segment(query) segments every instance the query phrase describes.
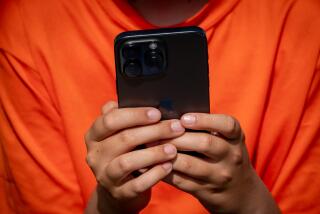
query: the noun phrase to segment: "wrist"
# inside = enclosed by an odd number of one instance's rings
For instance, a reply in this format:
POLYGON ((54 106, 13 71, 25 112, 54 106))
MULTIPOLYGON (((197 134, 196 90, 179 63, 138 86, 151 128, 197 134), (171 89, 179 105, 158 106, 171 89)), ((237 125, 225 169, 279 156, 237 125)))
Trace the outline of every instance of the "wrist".
POLYGON ((105 191, 102 186, 101 186, 98 184, 91 197, 88 203, 84 213, 87 214, 102 214, 104 213, 117 214, 117 213, 114 208, 114 207, 111 206, 112 204, 109 200, 105 191))
MULTIPOLYGON (((84 213, 89 214, 120 214, 124 213, 123 211, 123 206, 121 210, 121 205, 115 200, 110 196, 104 187, 98 184, 88 203, 84 213)), ((140 211, 133 212, 135 211, 130 211, 129 213, 136 214, 140 213, 138 212, 140 211)), ((128 213, 127 210, 125 213, 128 213)))
POLYGON ((113 200, 104 187, 98 184, 96 188, 98 198, 97 203, 97 207, 99 211, 99 213, 103 214, 106 213, 116 214, 120 213, 118 210, 118 206, 116 202, 113 200))
POLYGON ((249 213, 254 214, 280 214, 281 212, 276 202, 272 196, 268 189, 260 178, 252 168, 254 175, 252 178, 253 181, 251 181, 247 192, 246 193, 247 195, 244 202, 245 204, 240 211, 239 214, 245 214, 249 213))

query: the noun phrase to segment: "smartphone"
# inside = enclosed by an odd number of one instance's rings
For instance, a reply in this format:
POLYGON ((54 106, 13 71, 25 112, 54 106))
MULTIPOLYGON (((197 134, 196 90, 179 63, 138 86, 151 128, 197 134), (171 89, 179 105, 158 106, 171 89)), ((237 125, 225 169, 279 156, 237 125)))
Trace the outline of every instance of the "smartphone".
POLYGON ((181 28, 173 28, 133 31, 123 32, 116 37, 114 45, 115 55, 116 77, 117 91, 119 107, 156 107, 162 112, 162 119, 169 119, 180 118, 184 113, 193 112, 197 112, 210 113, 209 94, 208 61, 207 41, 205 33, 200 27, 183 27, 181 28))

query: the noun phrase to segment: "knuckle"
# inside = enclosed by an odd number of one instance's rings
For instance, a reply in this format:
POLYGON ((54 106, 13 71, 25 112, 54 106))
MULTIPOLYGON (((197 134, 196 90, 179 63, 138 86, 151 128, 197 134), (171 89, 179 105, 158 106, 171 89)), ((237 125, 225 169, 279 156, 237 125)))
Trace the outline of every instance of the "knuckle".
POLYGON ((131 162, 130 161, 129 162, 127 158, 123 157, 119 158, 119 168, 121 171, 125 173, 129 172, 132 166, 131 162))
POLYGON ((118 200, 123 198, 123 194, 121 190, 118 188, 111 188, 110 187, 109 192, 114 199, 118 200))
POLYGON ((109 114, 104 116, 103 117, 103 124, 105 128, 112 130, 113 128, 114 121, 113 117, 109 114))
POLYGON ((219 181, 220 185, 225 186, 231 182, 232 180, 232 174, 230 170, 223 170, 222 172, 221 170, 220 177, 219 181))
POLYGON ((221 157, 222 159, 222 157, 226 157, 229 153, 230 152, 230 148, 227 144, 227 143, 220 141, 218 142, 220 143, 215 143, 215 154, 221 157))
POLYGON ((182 162, 182 167, 184 171, 191 171, 192 169, 192 165, 190 161, 184 160, 182 162))
POLYGON ((211 150, 213 142, 213 139, 211 135, 206 135, 203 137, 202 144, 199 144, 201 151, 202 152, 209 152, 211 150))
POLYGON ((121 142, 123 142, 131 144, 135 142, 136 140, 134 135, 129 130, 125 130, 120 133, 120 138, 121 142))
POLYGON ((93 168, 96 164, 96 159, 92 153, 88 153, 86 157, 86 162, 90 168, 93 168))
POLYGON ((234 151, 232 155, 232 163, 236 165, 241 165, 243 162, 243 151, 242 153, 241 149, 238 149, 234 151))
POLYGON ((114 107, 114 103, 109 101, 110 102, 105 103, 101 108, 101 112, 102 114, 106 114, 107 112, 111 110, 112 107, 114 107))
POLYGON ((132 192, 133 196, 135 195, 139 195, 137 194, 144 192, 144 185, 141 183, 137 181, 134 181, 132 184, 132 192))
POLYGON ((106 178, 103 173, 99 172, 97 173, 96 174, 96 179, 97 183, 103 186, 106 186, 106 182, 107 184, 106 179, 106 178))

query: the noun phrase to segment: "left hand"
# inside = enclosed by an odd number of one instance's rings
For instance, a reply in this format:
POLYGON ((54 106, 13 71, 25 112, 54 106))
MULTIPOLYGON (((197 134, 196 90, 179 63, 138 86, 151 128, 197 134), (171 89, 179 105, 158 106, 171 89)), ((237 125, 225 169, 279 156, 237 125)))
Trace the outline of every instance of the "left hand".
POLYGON ((194 151, 202 154, 202 157, 197 157, 186 154, 179 153, 173 163, 173 172, 168 175, 164 181, 180 189, 193 195, 212 213, 266 213, 271 214, 280 212, 270 193, 256 173, 251 164, 244 142, 244 135, 241 129, 239 122, 231 116, 199 113, 188 113, 181 118, 182 125, 187 129, 196 130, 205 130, 210 133, 198 132, 187 132, 179 137, 165 141, 167 143, 174 144, 179 151, 194 151))

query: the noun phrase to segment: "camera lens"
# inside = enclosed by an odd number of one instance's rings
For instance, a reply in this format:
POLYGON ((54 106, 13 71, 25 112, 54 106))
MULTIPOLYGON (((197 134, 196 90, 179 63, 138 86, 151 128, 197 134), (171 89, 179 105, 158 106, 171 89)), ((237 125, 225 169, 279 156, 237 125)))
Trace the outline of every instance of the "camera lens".
POLYGON ((124 68, 124 73, 127 75, 125 76, 132 77, 139 77, 141 75, 142 71, 141 64, 137 61, 127 61, 129 62, 125 63, 124 68))
POLYGON ((163 56, 160 50, 154 49, 156 50, 148 50, 145 54, 145 63, 147 66, 154 67, 154 66, 157 67, 162 67, 164 62, 163 57, 163 56))

